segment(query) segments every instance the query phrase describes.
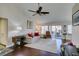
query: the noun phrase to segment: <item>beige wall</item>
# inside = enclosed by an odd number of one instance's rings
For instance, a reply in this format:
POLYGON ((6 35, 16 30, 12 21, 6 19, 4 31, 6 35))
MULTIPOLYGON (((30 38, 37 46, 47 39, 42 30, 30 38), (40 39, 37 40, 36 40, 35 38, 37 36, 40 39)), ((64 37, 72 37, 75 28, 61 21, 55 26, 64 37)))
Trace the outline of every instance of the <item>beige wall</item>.
MULTIPOLYGON (((79 26, 73 26, 73 31, 72 29, 73 33, 72 36, 72 40, 75 45, 79 47, 79 26)), ((79 4, 75 4, 72 10, 72 14, 75 13, 78 9, 79 11, 79 4)))
POLYGON ((7 45, 8 35, 8 20, 4 18, 0 18, 0 43, 6 45, 7 45))

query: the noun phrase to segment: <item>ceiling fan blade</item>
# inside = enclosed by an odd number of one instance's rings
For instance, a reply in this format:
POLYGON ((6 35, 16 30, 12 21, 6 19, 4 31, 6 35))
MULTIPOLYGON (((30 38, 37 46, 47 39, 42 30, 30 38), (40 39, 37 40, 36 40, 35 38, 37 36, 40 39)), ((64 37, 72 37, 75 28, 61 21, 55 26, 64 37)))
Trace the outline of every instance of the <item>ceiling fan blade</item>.
POLYGON ((31 10, 27 10, 31 12, 37 12, 32 10, 31 10))
POLYGON ((49 14, 49 12, 41 12, 41 14, 49 14))
POLYGON ((31 15, 33 16, 37 15, 35 14, 31 15))

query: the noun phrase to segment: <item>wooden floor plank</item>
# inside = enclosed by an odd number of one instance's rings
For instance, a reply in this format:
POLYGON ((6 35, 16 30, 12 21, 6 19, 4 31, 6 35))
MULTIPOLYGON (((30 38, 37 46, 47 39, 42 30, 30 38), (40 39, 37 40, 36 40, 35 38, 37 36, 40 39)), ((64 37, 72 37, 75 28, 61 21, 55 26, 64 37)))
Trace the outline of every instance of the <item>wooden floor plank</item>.
POLYGON ((12 51, 12 52, 5 55, 6 56, 58 56, 58 54, 53 53, 41 50, 28 47, 22 46, 18 47, 12 48, 14 51, 12 51))

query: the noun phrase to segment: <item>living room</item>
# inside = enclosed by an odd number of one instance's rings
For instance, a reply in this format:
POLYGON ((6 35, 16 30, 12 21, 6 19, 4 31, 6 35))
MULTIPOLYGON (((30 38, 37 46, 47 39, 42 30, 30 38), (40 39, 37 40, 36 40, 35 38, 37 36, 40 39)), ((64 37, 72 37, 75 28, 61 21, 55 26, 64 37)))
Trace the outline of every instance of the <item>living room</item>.
MULTIPOLYGON (((72 13, 73 13, 78 10, 76 6, 78 6, 78 4, 70 3, 10 3, 12 4, 6 3, 2 3, 4 4, 0 4, 0 22, 1 20, 0 26, 1 30, 0 28, 0 44, 4 46, 4 48, 8 48, 8 47, 12 48, 11 52, 13 51, 15 47, 20 47, 21 45, 27 47, 25 50, 29 49, 28 48, 28 47, 44 51, 51 52, 46 55, 56 55, 54 54, 50 54, 53 53, 57 53, 57 57, 59 55, 61 51, 60 52, 61 47, 60 47, 64 41, 69 41, 69 42, 71 41, 76 45, 78 46, 78 43, 79 41, 77 40, 78 41, 72 40, 78 37, 74 37, 74 35, 72 33, 73 29, 72 31, 72 13), (41 13, 44 12, 46 13, 41 13), (41 7, 41 11, 40 9, 41 7)), ((37 53, 35 54, 33 54, 33 55, 42 55, 37 53)), ((77 36, 76 33, 75 34, 75 36, 77 36)), ((25 53, 25 55, 29 55, 27 54, 25 53)), ((11 55, 13 55, 12 52, 11 55)), ((47 54, 42 54, 45 55, 47 54)), ((34 51, 32 52, 34 53, 34 51)), ((42 51, 41 53, 43 53, 42 51)), ((8 55, 10 55, 9 53, 8 55)), ((32 54, 30 54, 31 56, 32 54)))

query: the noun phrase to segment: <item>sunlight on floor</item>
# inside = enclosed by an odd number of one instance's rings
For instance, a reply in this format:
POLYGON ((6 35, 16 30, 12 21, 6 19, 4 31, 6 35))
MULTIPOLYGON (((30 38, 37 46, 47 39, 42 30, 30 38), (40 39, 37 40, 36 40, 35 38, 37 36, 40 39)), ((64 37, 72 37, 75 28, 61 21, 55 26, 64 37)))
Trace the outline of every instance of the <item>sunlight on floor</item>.
POLYGON ((29 44, 24 45, 29 47, 38 49, 51 52, 56 53, 56 52, 60 52, 60 46, 62 42, 61 43, 61 39, 54 39, 56 40, 48 39, 41 39, 36 42, 29 44))

